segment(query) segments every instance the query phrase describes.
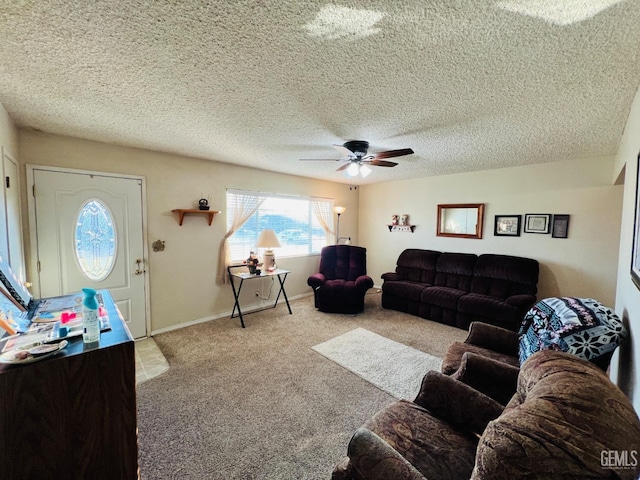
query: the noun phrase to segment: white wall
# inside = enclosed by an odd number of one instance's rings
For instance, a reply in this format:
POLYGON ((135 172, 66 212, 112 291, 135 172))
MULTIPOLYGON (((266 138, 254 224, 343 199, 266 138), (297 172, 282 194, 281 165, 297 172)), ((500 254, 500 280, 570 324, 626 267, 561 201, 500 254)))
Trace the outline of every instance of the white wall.
POLYGON ((630 273, 634 220, 638 165, 636 160, 640 149, 640 90, 634 100, 625 129, 616 160, 616 169, 614 176, 624 170, 624 198, 622 214, 618 271, 618 285, 615 308, 617 312, 624 320, 628 326, 630 334, 629 341, 620 348, 612 360, 611 377, 631 399, 636 410, 640 413, 640 292, 631 280, 630 273))
MULTIPOLYGON (((357 222, 358 190, 352 190, 346 185, 268 172, 216 162, 47 134, 26 130, 19 130, 20 161, 22 165, 35 164, 145 176, 147 195, 148 271, 150 276, 151 322, 152 332, 169 329, 177 325, 229 314, 233 306, 233 298, 230 285, 216 285, 216 273, 220 243, 226 231, 225 197, 227 188, 232 188, 333 198, 348 210, 341 216, 340 233, 358 242, 357 222), (176 215, 170 211, 177 208, 191 208, 201 196, 210 197, 210 208, 224 212, 215 217, 211 227, 201 216, 186 216, 183 226, 179 226, 176 215), (165 240, 165 252, 153 252, 150 244, 157 240, 165 240)), ((292 271, 286 282, 288 297, 312 293, 306 282, 308 276, 317 271, 319 256, 293 258, 278 258, 278 266, 292 271)), ((254 303, 253 287, 245 290, 247 303, 254 303)), ((28 259, 28 270, 35 279, 34 259, 28 259)))
POLYGON ((370 185, 361 188, 359 231, 361 245, 368 247, 368 271, 378 286, 381 273, 394 270, 399 253, 406 248, 420 248, 455 252, 484 253, 498 253, 535 258, 541 263, 538 298, 561 295, 596 298, 613 307, 615 299, 623 187, 611 185, 614 157, 599 157, 534 165, 370 185), (526 213, 570 214, 569 235, 568 239, 556 239, 549 235, 522 233, 520 237, 494 237, 494 216, 526 213), (436 236, 437 205, 449 203, 485 203, 484 239, 461 239, 436 236), (415 233, 390 233, 386 227, 392 215, 409 213, 411 223, 416 225, 415 233))
POLYGON ((9 115, 3 105, 0 103, 0 146, 6 149, 13 158, 18 158, 18 131, 9 115))

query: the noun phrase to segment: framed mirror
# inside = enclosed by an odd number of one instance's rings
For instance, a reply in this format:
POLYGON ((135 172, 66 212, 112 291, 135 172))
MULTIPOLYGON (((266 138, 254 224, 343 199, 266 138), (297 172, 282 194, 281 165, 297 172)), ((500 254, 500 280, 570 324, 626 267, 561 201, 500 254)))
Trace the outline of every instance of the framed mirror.
POLYGON ((438 205, 437 223, 437 236, 481 239, 482 235, 484 215, 484 204, 476 203, 478 204, 442 204, 438 205))

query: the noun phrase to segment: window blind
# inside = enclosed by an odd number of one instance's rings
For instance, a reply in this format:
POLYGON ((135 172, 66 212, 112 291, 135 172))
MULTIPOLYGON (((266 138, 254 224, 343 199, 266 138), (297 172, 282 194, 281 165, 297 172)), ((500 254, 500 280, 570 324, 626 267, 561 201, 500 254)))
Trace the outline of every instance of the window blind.
POLYGON ((259 204, 253 214, 229 237, 228 248, 231 261, 240 261, 248 258, 250 251, 256 250, 256 242, 261 231, 265 229, 273 229, 282 247, 275 249, 276 257, 300 256, 320 253, 321 249, 329 243, 333 229, 333 220, 331 215, 329 225, 326 218, 322 218, 321 212, 332 211, 334 200, 314 197, 291 196, 249 191, 227 190, 227 228, 231 229, 237 211, 241 210, 240 205, 245 204, 248 198, 256 197, 253 205, 259 204))

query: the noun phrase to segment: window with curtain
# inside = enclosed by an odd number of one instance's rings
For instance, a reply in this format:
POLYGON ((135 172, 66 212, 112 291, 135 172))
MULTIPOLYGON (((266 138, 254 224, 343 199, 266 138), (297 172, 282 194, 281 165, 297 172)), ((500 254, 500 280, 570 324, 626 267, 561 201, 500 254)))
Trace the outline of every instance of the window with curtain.
POLYGON ((300 256, 320 253, 321 249, 332 241, 333 229, 333 200, 313 197, 292 196, 235 190, 227 190, 227 228, 231 229, 233 225, 233 213, 237 204, 253 196, 260 200, 255 211, 228 239, 228 258, 234 262, 248 258, 250 251, 256 249, 256 242, 261 231, 265 229, 273 229, 282 247, 275 249, 276 257, 300 256))

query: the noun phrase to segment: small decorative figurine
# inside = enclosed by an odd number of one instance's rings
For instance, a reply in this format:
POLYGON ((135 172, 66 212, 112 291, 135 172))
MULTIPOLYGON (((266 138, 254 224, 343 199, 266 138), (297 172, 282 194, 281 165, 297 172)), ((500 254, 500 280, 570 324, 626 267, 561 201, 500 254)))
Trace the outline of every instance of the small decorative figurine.
POLYGON ((398 215, 394 214, 393 216, 392 214, 392 219, 391 224, 393 225, 397 225, 398 223, 398 215))
POLYGON ((409 225, 409 215, 407 214, 402 214, 400 220, 400 225, 409 225))

